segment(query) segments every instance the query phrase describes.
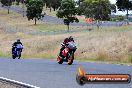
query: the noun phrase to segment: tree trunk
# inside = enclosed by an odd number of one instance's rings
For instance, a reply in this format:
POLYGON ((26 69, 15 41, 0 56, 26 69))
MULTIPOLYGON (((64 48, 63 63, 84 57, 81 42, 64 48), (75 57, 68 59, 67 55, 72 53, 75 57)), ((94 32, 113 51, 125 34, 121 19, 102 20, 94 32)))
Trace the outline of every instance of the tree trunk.
POLYGON ((51 3, 50 5, 50 13, 51 11, 51 3))
POLYGON ((55 6, 54 9, 53 7, 54 11, 56 10, 55 6))
POLYGON ((50 8, 50 13, 51 11, 51 6, 50 8))
POLYGON ((97 25, 98 31, 100 27, 100 23, 98 19, 97 21, 97 25))
POLYGON ((67 25, 68 29, 68 33, 69 31, 69 25, 67 25))
POLYGON ((99 31, 100 26, 98 24, 97 27, 99 31))
POLYGON ((126 15, 128 20, 128 8, 127 10, 127 14, 126 15))
POLYGON ((48 7, 47 6, 46 4, 46 11, 48 7))
POLYGON ((9 15, 9 10, 10 6, 8 6, 8 13, 9 15))
POLYGON ((129 13, 128 15, 128 8, 127 10, 127 15, 126 13, 127 19, 127 25, 129 25, 128 17, 129 13))
POLYGON ((22 4, 23 12, 23 18, 24 16, 24 1, 22 2, 23 6, 22 4))
POLYGON ((36 24, 36 16, 35 18, 35 26, 36 24))
POLYGON ((78 0, 78 3, 80 7, 80 0, 78 0))
POLYGON ((24 10, 23 12, 23 18, 24 16, 24 10))

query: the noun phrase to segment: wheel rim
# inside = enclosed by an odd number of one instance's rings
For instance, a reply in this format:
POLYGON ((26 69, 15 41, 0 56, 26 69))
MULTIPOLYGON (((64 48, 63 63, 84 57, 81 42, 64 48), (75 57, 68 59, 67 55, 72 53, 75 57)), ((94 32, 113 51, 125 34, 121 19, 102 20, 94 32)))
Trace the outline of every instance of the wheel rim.
POLYGON ((72 54, 68 60, 68 63, 71 63, 72 59, 72 54))

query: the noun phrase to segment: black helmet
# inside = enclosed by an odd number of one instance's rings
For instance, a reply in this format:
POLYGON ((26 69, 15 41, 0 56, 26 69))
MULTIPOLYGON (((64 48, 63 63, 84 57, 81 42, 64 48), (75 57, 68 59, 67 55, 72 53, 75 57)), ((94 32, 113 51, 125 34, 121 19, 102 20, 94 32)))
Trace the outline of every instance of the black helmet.
POLYGON ((17 42, 20 42, 20 39, 17 39, 17 42))
POLYGON ((70 38, 65 38, 65 40, 68 40, 70 38))
POLYGON ((70 35, 69 40, 73 41, 73 37, 71 36, 70 35))

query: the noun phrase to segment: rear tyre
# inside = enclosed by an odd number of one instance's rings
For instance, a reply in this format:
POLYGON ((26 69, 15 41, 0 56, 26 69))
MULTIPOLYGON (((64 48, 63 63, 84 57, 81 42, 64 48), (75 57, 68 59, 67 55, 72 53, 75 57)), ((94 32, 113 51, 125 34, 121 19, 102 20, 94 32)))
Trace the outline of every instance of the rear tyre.
POLYGON ((12 58, 15 59, 17 57, 14 55, 12 55, 12 58))
POLYGON ((63 61, 60 56, 58 56, 57 61, 60 65, 61 63, 62 65, 63 61))
POLYGON ((73 62, 74 58, 74 54, 73 54, 69 57, 68 61, 68 65, 71 65, 73 62))

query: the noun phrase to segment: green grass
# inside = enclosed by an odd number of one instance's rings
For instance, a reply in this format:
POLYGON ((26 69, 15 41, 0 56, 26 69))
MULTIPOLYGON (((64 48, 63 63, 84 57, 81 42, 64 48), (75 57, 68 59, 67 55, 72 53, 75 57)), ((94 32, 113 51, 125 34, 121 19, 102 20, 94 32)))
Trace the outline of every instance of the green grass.
POLYGON ((87 26, 86 29, 90 29, 89 28, 93 29, 93 31, 104 32, 120 32, 131 31, 132 29, 132 24, 128 25, 122 26, 108 27, 103 26, 105 27, 100 26, 98 30, 97 26, 87 26))
POLYGON ((7 53, 0 52, 0 57, 8 58, 11 57, 11 53, 7 52, 7 53))
POLYGON ((96 26, 94 27, 90 26, 92 27, 87 27, 89 28, 93 28, 94 31, 105 32, 120 32, 131 31, 132 29, 132 25, 127 25, 127 26, 113 27, 100 27, 99 30, 96 26))
POLYGON ((87 58, 80 58, 74 59, 81 62, 89 62, 100 63, 104 63, 115 64, 119 64, 132 65, 132 61, 131 63, 132 60, 132 56, 130 59, 130 62, 124 61, 120 61, 112 60, 114 61, 104 60, 106 61, 102 60, 97 60, 97 58, 89 58, 85 57, 87 58))
POLYGON ((132 55, 130 55, 129 58, 129 62, 132 63, 132 55))
POLYGON ((46 24, 37 24, 36 27, 39 31, 46 32, 53 31, 66 30, 68 28, 64 25, 54 24, 50 24, 44 23, 46 24))

